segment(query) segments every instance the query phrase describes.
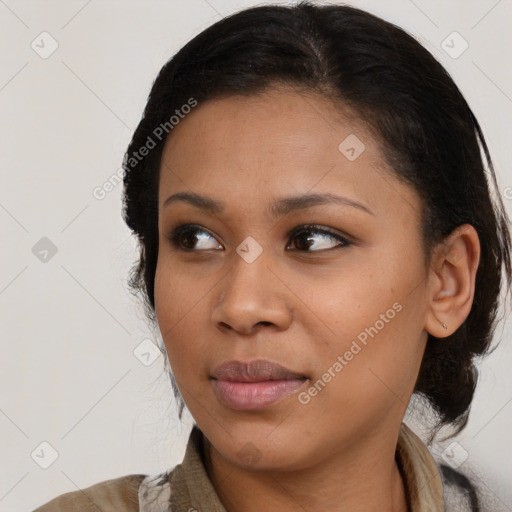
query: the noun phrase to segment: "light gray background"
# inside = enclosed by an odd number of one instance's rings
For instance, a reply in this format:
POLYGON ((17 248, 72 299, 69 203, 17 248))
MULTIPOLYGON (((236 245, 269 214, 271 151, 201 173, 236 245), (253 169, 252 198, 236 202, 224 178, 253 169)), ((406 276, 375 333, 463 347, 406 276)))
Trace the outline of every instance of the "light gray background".
MULTIPOLYGON (((150 366, 145 366, 132 353, 145 338, 155 338, 145 322, 140 305, 127 293, 126 278, 136 257, 135 244, 121 218, 121 184, 99 201, 92 192, 116 174, 132 132, 139 120, 153 79, 162 65, 193 36, 228 13, 259 3, 250 0, 124 1, 74 0, 62 1, 0 0, 0 105, 2 118, 0 144, 2 183, 0 206, 2 257, 0 284, 2 369, 0 379, 0 511, 25 512, 59 494, 130 473, 157 473, 181 461, 191 424, 189 415, 180 427, 160 354, 150 366), (50 238, 58 252, 44 263, 31 250, 42 237, 50 238), (45 30, 59 43, 56 52, 44 59, 30 47, 34 40, 41 52, 51 49, 49 36, 38 36, 45 30), (51 462, 52 451, 41 442, 50 443, 59 456, 46 470, 39 466, 51 462)), ((420 39, 453 75, 482 125, 499 173, 500 190, 510 213, 512 203, 511 142, 512 72, 511 1, 352 0, 351 4, 368 10, 407 29, 420 39), (440 45, 455 30, 470 44, 467 50, 455 60, 440 45)), ((512 491, 506 489, 512 475, 511 440, 512 406, 510 320, 496 334, 507 339, 481 367, 481 378, 468 428, 456 441, 470 455, 460 469, 470 466, 486 479, 488 489, 512 510, 512 491)))

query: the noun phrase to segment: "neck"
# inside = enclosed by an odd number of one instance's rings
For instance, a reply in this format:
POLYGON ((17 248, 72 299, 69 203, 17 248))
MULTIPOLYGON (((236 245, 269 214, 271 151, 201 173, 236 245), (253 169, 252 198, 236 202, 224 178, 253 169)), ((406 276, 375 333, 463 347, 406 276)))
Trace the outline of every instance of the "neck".
POLYGON ((247 470, 233 464, 224 458, 205 438, 205 465, 211 481, 223 505, 227 512, 255 512, 263 510, 279 510, 285 512, 304 510, 311 512, 407 512, 408 508, 404 484, 395 457, 396 437, 392 443, 389 439, 372 439, 361 442, 359 446, 333 454, 330 458, 310 467, 295 471, 263 470, 247 470))

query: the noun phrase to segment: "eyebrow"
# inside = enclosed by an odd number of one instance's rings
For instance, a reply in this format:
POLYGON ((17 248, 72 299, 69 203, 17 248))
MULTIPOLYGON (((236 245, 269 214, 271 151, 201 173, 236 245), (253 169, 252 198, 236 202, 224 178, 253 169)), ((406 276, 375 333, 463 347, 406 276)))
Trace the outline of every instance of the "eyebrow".
MULTIPOLYGON (((334 204, 354 207, 374 216, 374 214, 369 208, 349 198, 328 193, 321 194, 309 194, 280 198, 271 203, 269 210, 271 214, 274 218, 288 214, 295 211, 309 208, 320 205, 330 204, 334 204)), ((202 210, 214 213, 221 213, 225 210, 222 202, 209 197, 194 193, 184 192, 179 192, 168 197, 163 204, 164 208, 176 201, 184 201, 202 210)))

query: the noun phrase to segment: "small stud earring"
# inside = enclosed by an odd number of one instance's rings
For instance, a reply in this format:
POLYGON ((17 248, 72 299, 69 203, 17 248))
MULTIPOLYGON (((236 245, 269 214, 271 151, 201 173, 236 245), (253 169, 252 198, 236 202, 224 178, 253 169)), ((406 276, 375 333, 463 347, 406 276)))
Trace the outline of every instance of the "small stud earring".
POLYGON ((446 323, 443 323, 442 325, 445 330, 447 330, 447 326, 446 323))

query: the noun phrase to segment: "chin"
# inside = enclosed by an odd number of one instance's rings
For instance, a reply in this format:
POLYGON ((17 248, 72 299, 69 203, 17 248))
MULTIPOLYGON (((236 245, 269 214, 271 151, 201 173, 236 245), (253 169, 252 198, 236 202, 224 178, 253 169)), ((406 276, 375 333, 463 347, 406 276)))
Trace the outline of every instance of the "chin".
POLYGON ((231 427, 229 434, 221 428, 214 433, 207 436, 221 456, 232 464, 245 470, 260 471, 289 471, 305 469, 315 463, 318 455, 318 450, 316 446, 305 442, 304 435, 298 431, 294 436, 282 425, 276 428, 275 423, 264 427, 254 420, 253 422, 231 427))

